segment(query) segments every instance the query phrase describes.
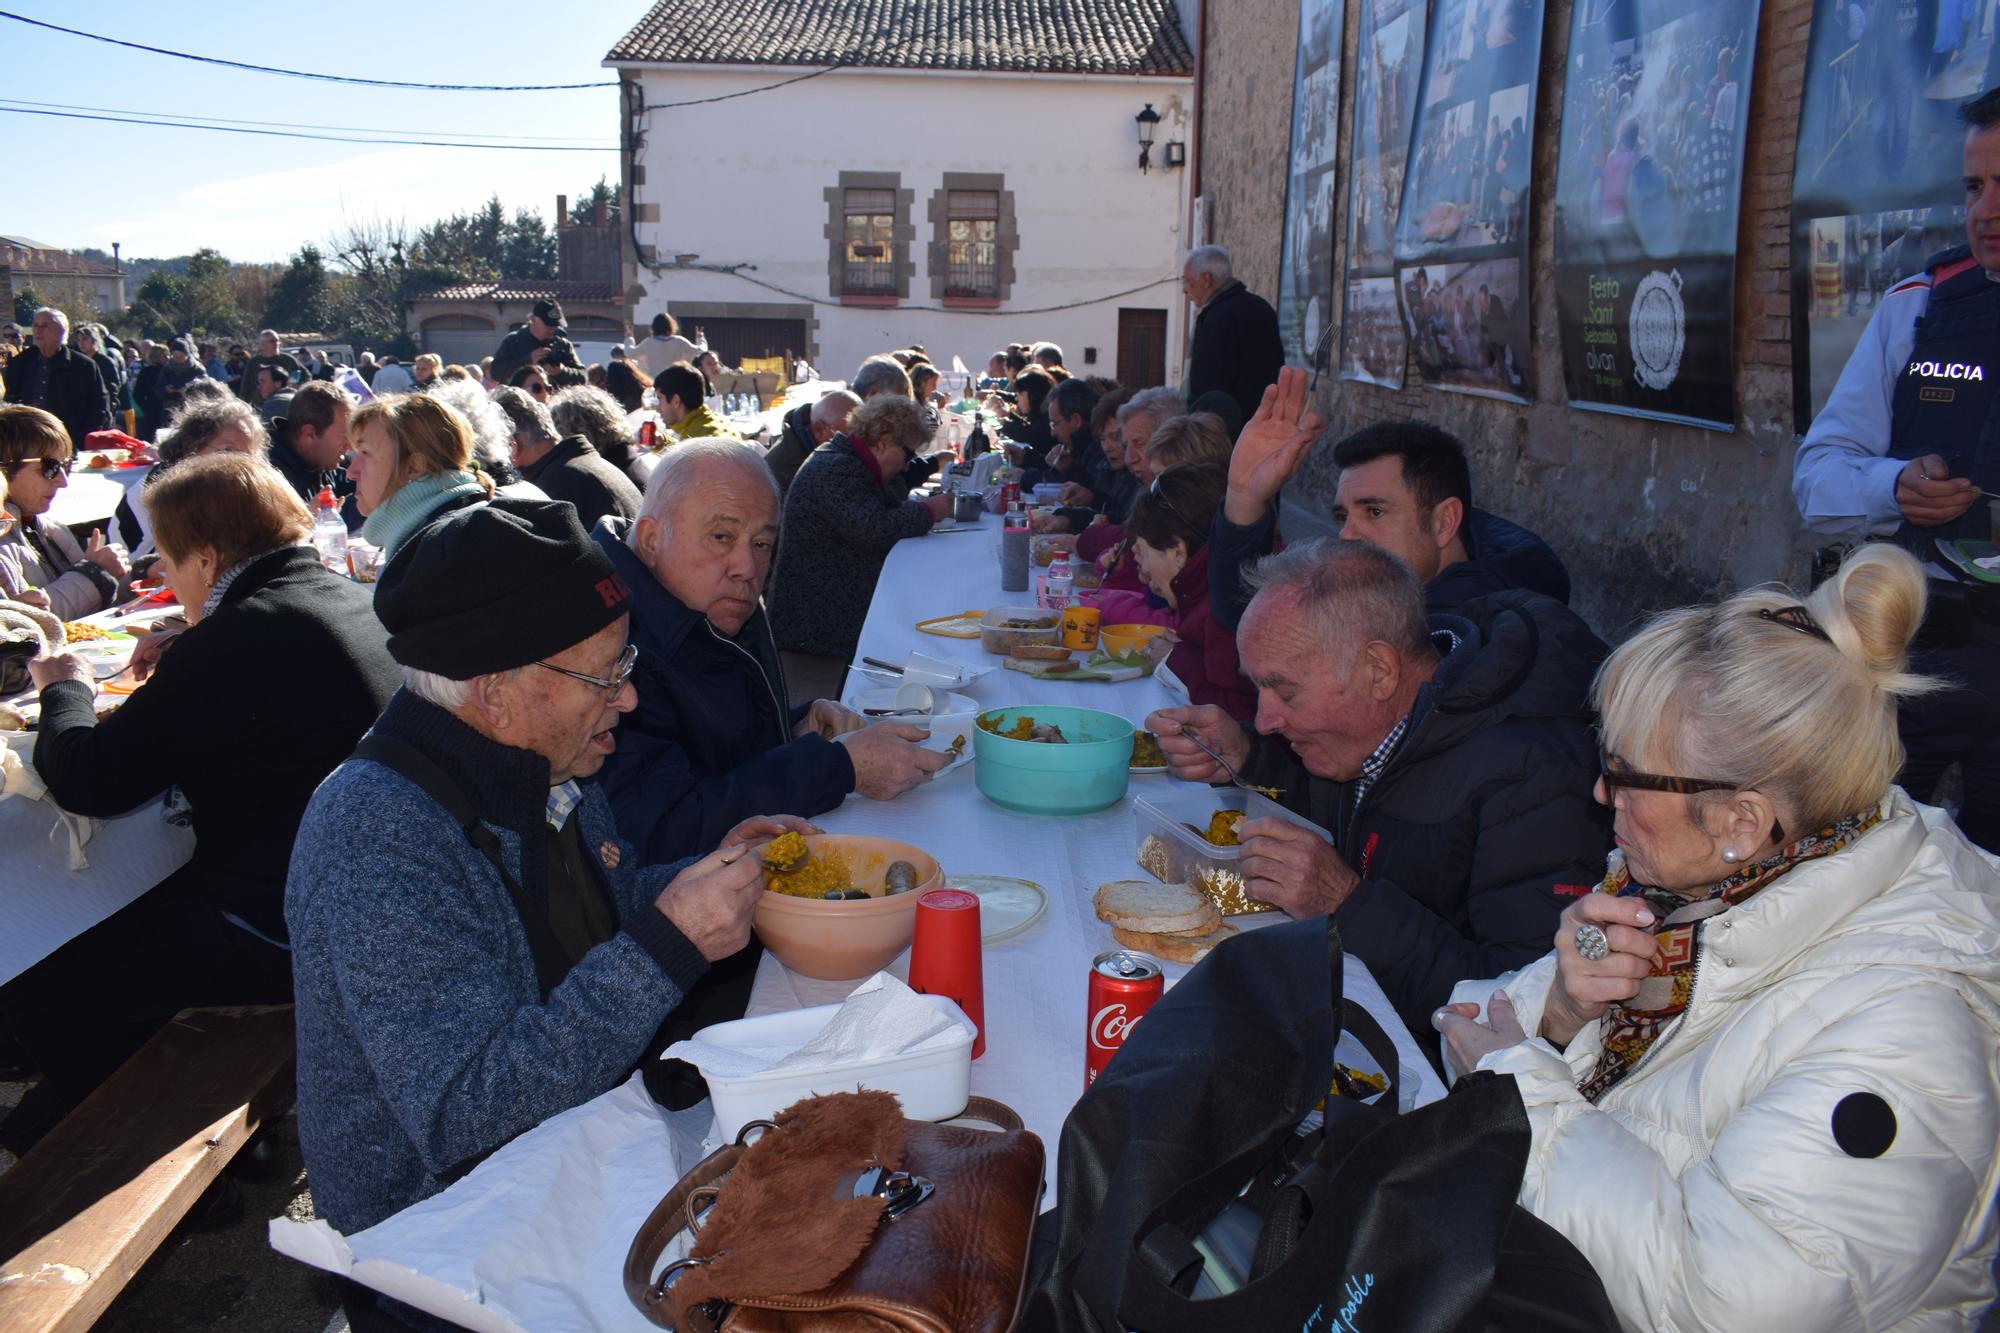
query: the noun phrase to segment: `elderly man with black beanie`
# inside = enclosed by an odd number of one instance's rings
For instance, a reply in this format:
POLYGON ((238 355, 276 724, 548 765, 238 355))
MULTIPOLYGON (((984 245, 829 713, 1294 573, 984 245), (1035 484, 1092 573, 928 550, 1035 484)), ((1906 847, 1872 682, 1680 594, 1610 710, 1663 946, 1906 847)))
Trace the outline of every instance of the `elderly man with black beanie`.
POLYGON ((796 819, 747 819, 705 858, 649 867, 619 835, 594 775, 613 748, 618 718, 634 706, 627 588, 567 504, 504 497, 445 516, 405 546, 382 573, 374 599, 405 681, 354 755, 316 791, 295 843, 286 896, 297 995, 299 1129, 319 1214, 351 1234, 433 1193, 510 1138, 617 1085, 647 1054, 657 1031, 710 966, 744 948, 762 880, 752 846, 769 834, 808 827, 796 819))

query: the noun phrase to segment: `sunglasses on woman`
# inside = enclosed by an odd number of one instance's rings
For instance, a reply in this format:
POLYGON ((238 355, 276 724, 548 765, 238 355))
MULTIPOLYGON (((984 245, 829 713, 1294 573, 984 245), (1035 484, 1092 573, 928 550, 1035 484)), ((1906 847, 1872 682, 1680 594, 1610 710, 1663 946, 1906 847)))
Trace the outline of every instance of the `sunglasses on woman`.
POLYGON ((1159 504, 1175 519, 1191 530, 1200 530, 1180 512, 1162 490, 1160 483, 1165 473, 1155 477, 1149 486, 1148 495, 1159 504))
POLYGON ((16 464, 13 470, 17 473, 37 464, 43 478, 51 481, 67 475, 72 469, 74 461, 73 457, 56 457, 44 456, 25 459, 16 464))
POLYGON ((1623 768, 1614 769, 1610 758, 1600 742, 1599 753, 1601 777, 1606 787, 1666 792, 1684 795, 1716 790, 1737 790, 1741 786, 1737 783, 1654 774, 1623 768))

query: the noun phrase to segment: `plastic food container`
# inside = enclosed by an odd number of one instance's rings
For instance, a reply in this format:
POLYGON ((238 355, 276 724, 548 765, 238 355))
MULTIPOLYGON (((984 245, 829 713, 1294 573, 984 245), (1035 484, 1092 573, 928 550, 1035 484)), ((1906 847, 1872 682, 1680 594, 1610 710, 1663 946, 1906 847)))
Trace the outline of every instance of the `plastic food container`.
POLYGON ((1128 720, 1112 713, 1057 705, 1030 705, 993 710, 980 715, 1007 729, 1023 716, 1060 727, 1070 744, 1056 744, 1010 739, 978 727, 974 732, 976 785, 988 799, 1006 809, 1029 814, 1064 816, 1091 813, 1116 803, 1125 796, 1134 728, 1128 720))
MULTIPOLYGON (((949 998, 925 995, 918 998, 950 1014, 962 1027, 961 1038, 933 1050, 796 1071, 773 1071, 736 1078, 706 1079, 722 1138, 733 1139, 745 1123, 771 1117, 802 1097, 865 1089, 895 1093, 907 1118, 936 1122, 961 1114, 969 1099, 969 1071, 975 1027, 949 998)), ((730 1047, 797 1050, 821 1031, 841 1006, 834 1004, 726 1022, 701 1030, 701 1039, 730 1047)))
POLYGON ((1065 487, 1059 483, 1041 483, 1032 488, 1030 497, 1033 504, 1054 506, 1059 502, 1065 487))
POLYGON ((1134 856, 1141 867, 1165 883, 1187 883, 1212 899, 1226 916, 1278 909, 1245 896, 1240 865, 1243 850, 1236 846, 1215 846, 1190 828, 1205 829, 1212 814, 1221 809, 1243 810, 1248 818, 1280 818, 1311 831, 1331 845, 1332 837, 1326 830, 1258 794, 1229 786, 1153 793, 1135 798, 1134 809, 1138 843, 1134 856))
POLYGON ((1059 616, 1037 606, 1008 606, 989 609, 982 618, 980 636, 982 647, 989 653, 1011 655, 1017 647, 1026 644, 1055 644, 1059 637, 1059 616), (1004 622, 1011 621, 1048 622, 1045 628, 1004 628, 1004 622))

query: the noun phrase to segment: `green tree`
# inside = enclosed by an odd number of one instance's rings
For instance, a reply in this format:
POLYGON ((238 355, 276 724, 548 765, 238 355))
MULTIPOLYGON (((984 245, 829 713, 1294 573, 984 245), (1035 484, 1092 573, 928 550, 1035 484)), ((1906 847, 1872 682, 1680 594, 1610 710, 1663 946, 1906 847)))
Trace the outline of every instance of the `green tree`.
POLYGON ((467 281, 490 279, 501 271, 503 244, 507 229, 504 212, 496 195, 475 212, 454 214, 419 230, 413 245, 412 265, 446 270, 467 281))
POLYGON ((190 257, 186 276, 181 291, 181 308, 185 323, 195 331, 209 332, 234 330, 241 321, 231 280, 231 267, 228 260, 213 248, 203 248, 190 257))
POLYGON ((20 325, 24 330, 31 324, 35 310, 45 303, 31 287, 22 287, 14 293, 14 322, 20 325))
POLYGON ((328 327, 332 311, 332 288, 322 254, 316 246, 307 243, 294 255, 274 285, 262 319, 266 326, 283 330, 322 330, 328 327))
POLYGON ((607 223, 616 224, 620 218, 621 188, 601 176, 595 184, 586 191, 576 196, 570 207, 569 222, 573 225, 587 226, 596 224, 596 206, 601 202, 607 206, 607 223))
POLYGON ((503 276, 514 278, 551 278, 556 275, 557 247, 555 238, 536 211, 524 209, 517 211, 503 238, 500 271, 503 276))

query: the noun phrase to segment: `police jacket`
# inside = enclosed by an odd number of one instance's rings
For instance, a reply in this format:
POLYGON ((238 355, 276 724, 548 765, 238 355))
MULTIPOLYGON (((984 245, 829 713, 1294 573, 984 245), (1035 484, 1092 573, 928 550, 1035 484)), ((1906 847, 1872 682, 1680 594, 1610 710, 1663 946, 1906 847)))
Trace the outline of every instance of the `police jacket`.
MULTIPOLYGON (((1995 406, 2000 406, 2000 287, 1971 261, 1968 248, 1961 245, 1932 258, 1922 272, 1893 285, 1872 315, 1827 400, 1800 445, 1794 464, 1793 493, 1805 526, 1828 534, 1859 538, 1892 536, 1904 525, 1895 495, 1896 478, 1909 459, 1935 453, 1952 461, 1952 475, 1974 475, 2000 467, 1995 406)), ((1978 535, 1985 536, 1985 507, 1975 504, 1968 519, 1978 535)), ((1925 530, 1934 535, 1961 535, 1948 526, 1925 530)), ((1998 489, 1989 474, 1980 480, 1984 489, 1998 489)))
POLYGON ((1587 710, 1588 685, 1607 649, 1582 620, 1551 598, 1514 590, 1482 598, 1430 619, 1434 638, 1447 631, 1458 638, 1414 703, 1405 734, 1375 781, 1357 799, 1355 784, 1312 777, 1281 737, 1257 737, 1242 777, 1283 789, 1283 804, 1332 832, 1335 847, 1361 879, 1336 914, 1346 949, 1366 962, 1424 1050, 1437 1049, 1430 1017, 1459 981, 1521 967, 1548 952, 1563 907, 1601 881, 1610 841, 1609 812, 1592 798, 1598 762, 1587 710))

